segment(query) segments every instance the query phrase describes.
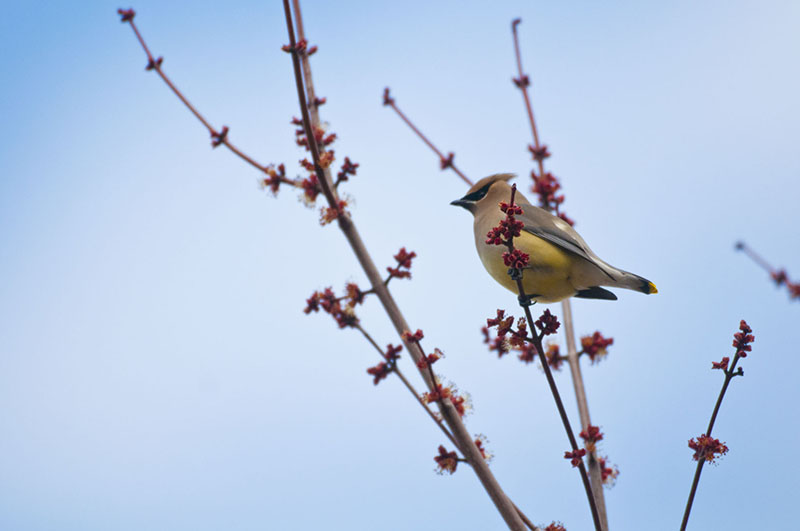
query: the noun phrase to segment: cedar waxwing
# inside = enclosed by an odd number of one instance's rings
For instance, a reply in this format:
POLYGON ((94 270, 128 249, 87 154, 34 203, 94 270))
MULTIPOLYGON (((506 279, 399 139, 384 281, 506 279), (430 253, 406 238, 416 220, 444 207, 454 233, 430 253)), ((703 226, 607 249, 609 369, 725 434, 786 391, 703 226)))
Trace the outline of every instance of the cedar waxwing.
MULTIPOLYGON (((565 221, 540 208, 533 205, 517 190, 514 202, 522 208, 524 213, 515 217, 525 225, 520 234, 512 240, 514 247, 530 255, 530 263, 522 270, 522 280, 525 293, 530 300, 546 303, 558 302, 571 296, 592 299, 617 300, 617 295, 599 286, 617 287, 639 291, 646 294, 657 293, 656 285, 639 276, 616 268, 601 260, 588 246, 578 233, 565 221)), ((474 216, 474 233, 477 250, 483 265, 494 279, 513 292, 518 293, 516 282, 509 276, 509 269, 504 263, 502 254, 507 250, 506 246, 486 244, 487 232, 499 225, 505 214, 499 209, 499 202, 510 202, 512 188, 507 182, 514 174, 497 174, 484 178, 473 185, 465 196, 450 203, 468 209, 474 216)))

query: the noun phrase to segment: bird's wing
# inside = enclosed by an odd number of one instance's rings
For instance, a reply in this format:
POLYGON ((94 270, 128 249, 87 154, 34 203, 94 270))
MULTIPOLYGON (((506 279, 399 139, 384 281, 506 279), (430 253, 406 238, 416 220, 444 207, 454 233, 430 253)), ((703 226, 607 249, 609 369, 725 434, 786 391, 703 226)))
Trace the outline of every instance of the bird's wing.
POLYGON ((523 230, 547 241, 590 262, 601 270, 609 277, 613 278, 607 270, 607 265, 594 254, 583 239, 568 223, 544 210, 532 205, 525 205, 519 219, 525 224, 523 230))

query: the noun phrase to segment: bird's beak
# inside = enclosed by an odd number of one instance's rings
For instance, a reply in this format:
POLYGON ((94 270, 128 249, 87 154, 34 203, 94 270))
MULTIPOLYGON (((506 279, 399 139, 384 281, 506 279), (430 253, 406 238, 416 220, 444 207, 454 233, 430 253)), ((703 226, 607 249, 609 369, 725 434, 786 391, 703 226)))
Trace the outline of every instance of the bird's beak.
POLYGON ((453 200, 450 204, 454 206, 460 206, 468 210, 470 210, 470 208, 469 208, 472 203, 469 201, 462 199, 453 200))

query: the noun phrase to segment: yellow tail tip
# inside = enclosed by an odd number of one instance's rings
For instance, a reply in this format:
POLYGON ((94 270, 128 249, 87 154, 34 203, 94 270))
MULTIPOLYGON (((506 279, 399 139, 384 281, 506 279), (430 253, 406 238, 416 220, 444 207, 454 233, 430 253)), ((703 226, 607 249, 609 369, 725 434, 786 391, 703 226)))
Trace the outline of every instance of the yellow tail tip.
POLYGON ((654 283, 650 282, 648 282, 649 295, 650 294, 654 294, 658 293, 658 290, 654 283))

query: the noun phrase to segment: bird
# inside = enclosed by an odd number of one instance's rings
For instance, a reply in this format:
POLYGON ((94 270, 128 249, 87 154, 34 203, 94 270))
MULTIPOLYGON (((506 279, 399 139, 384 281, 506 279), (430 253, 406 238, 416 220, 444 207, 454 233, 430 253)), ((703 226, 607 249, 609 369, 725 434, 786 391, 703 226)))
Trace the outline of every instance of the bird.
MULTIPOLYGON (((513 239, 513 246, 530 256, 529 263, 521 270, 524 295, 528 302, 553 303, 572 297, 588 299, 617 300, 617 295, 601 286, 629 289, 647 294, 659 293, 655 284, 645 278, 612 266, 598 257, 568 222, 531 203, 517 190, 514 201, 524 212, 514 217, 524 224, 520 235, 513 239)), ((462 207, 473 214, 475 243, 481 261, 488 272, 497 282, 517 294, 518 287, 502 257, 507 247, 486 242, 488 233, 506 216, 499 207, 500 202, 510 202, 512 189, 508 182, 516 175, 505 173, 488 176, 475 183, 462 198, 452 201, 451 205, 462 207)))

